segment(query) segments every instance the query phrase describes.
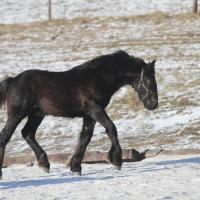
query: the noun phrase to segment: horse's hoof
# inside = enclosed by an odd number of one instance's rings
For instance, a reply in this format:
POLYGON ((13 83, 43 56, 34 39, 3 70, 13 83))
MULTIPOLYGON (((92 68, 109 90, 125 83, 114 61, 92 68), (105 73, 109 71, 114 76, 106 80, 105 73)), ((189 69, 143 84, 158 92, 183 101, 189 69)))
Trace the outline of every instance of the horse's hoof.
POLYGON ((49 173, 50 169, 46 167, 42 166, 39 166, 44 172, 49 173))
POLYGON ((0 176, 0 180, 2 180, 2 176, 0 176))
POLYGON ((81 172, 76 171, 74 172, 71 171, 70 174, 73 176, 81 176, 82 175, 81 172))
POLYGON ((119 170, 121 170, 121 166, 118 166, 114 165, 114 169, 121 171, 119 170))
POLYGON ((38 162, 39 167, 40 167, 44 172, 49 173, 50 169, 50 165, 49 162, 43 162, 45 161, 42 162, 38 162))

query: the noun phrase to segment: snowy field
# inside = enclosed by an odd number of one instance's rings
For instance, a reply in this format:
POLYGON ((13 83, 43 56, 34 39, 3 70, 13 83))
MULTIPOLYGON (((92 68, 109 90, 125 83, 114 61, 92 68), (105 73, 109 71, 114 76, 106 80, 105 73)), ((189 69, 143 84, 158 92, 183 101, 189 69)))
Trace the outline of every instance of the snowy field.
MULTIPOLYGON (((122 148, 132 148, 142 151, 146 149, 178 150, 185 149, 200 150, 200 22, 200 15, 191 15, 192 5, 192 0, 128 0, 104 0, 100 1, 82 0, 64 0, 60 1, 52 0, 52 7, 53 21, 47 22, 47 1, 21 0, 0 0, 0 81, 9 76, 14 76, 25 70, 32 69, 39 69, 55 71, 64 71, 100 55, 114 52, 119 49, 125 50, 132 55, 140 57, 148 61, 156 60, 156 74, 159 96, 159 108, 152 112, 145 110, 139 101, 134 91, 128 86, 121 88, 113 97, 107 109, 109 115, 116 125, 122 148)), ((114 200, 118 198, 122 200, 200 200, 200 155, 182 156, 159 156, 155 158, 149 158, 137 163, 124 163, 121 171, 115 171, 111 165, 107 164, 82 165, 83 169, 83 176, 72 176, 69 171, 64 165, 52 163, 50 173, 46 174, 35 165, 31 167, 24 165, 13 165, 3 169, 3 179, 0 183, 0 200, 19 200, 23 199, 32 200, 51 199, 58 200, 69 199, 88 200, 103 199, 114 200)), ((48 154, 72 152, 75 147, 82 122, 81 119, 66 119, 47 116, 42 123, 37 132, 37 139, 48 154)), ((6 149, 6 156, 30 155, 33 153, 21 136, 21 130, 25 123, 26 118, 18 127, 6 149)), ((103 128, 97 123, 88 151, 93 150, 108 151, 110 143, 103 128)), ((6 121, 6 110, 0 109, 0 129, 2 129, 6 121)))
MULTIPOLYGON (((5 23, 0 26, 0 81, 9 76, 14 76, 26 69, 40 69, 58 71, 66 70, 97 56, 122 49, 133 55, 138 56, 148 61, 156 59, 156 74, 158 83, 159 99, 159 108, 153 112, 145 111, 131 87, 124 87, 113 97, 107 109, 109 115, 117 126, 120 142, 123 148, 134 148, 138 150, 151 149, 162 149, 166 150, 181 149, 200 149, 200 144, 200 52, 200 31, 199 26, 200 16, 191 14, 192 1, 188 0, 173 2, 169 0, 162 1, 156 0, 132 1, 111 1, 102 1, 98 5, 93 1, 62 1, 65 11, 64 17, 60 16, 59 3, 52 1, 57 10, 53 12, 56 17, 61 19, 50 22, 41 22, 27 23, 31 21, 45 20, 44 9, 39 15, 40 9, 46 8, 43 0, 39 3, 32 1, 1 0, 0 5, 0 23, 5 23), (26 23, 27 24, 10 24, 13 23, 26 23)), ((48 153, 70 152, 74 149, 82 123, 81 119, 66 119, 47 116, 42 123, 38 130, 37 137, 39 142, 48 153)), ((25 122, 23 122, 16 131, 7 148, 6 155, 13 156, 24 154, 30 154, 31 150, 21 136, 20 132, 25 122)), ((111 146, 103 128, 97 124, 93 138, 88 150, 103 150, 107 151, 111 146)), ((4 126, 6 119, 5 110, 0 110, 0 129, 4 126)))
MULTIPOLYGON (((129 0, 131 1, 123 0, 104 0, 100 1, 96 0, 90 1, 92 0, 52 0, 52 17, 55 19, 70 19, 80 17, 95 17, 118 16, 143 15, 144 14, 151 13, 159 11, 164 12, 178 13, 189 12, 192 10, 192 4, 191 0, 178 0, 174 1, 166 0, 158 1, 160 0, 129 0)), ((43 21, 48 19, 48 0, 36 0, 38 1, 30 0, 0 0, 0 23, 6 24, 9 23, 11 24, 16 23, 24 23, 36 21, 43 21)))
POLYGON ((0 200, 19 200, 23 199, 36 200, 46 199, 51 200, 61 200, 65 199, 70 200, 114 200, 117 198, 121 200, 194 200, 200 200, 200 194, 199 190, 200 186, 200 155, 191 155, 189 156, 158 157, 144 160, 142 162, 134 163, 124 163, 123 167, 121 171, 115 171, 111 165, 105 164, 83 165, 83 176, 72 176, 64 166, 60 164, 56 164, 52 165, 50 174, 46 174, 40 170, 37 166, 31 167, 27 167, 23 165, 13 166, 4 169, 4 177, 0 184, 0 200))

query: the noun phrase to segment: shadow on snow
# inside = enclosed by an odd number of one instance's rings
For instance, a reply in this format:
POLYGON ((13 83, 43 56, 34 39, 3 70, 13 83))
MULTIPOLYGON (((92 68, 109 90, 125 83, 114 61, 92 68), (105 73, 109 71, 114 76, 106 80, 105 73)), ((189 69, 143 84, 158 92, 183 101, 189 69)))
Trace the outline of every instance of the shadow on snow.
POLYGON ((200 164, 200 157, 192 157, 194 158, 189 158, 177 160, 170 160, 157 162, 156 165, 165 165, 180 164, 200 164))
POLYGON ((48 179, 34 180, 18 181, 12 182, 6 182, 0 183, 0 189, 3 190, 19 188, 34 187, 36 187, 48 185, 54 185, 66 183, 80 182, 89 181, 97 181, 111 179, 114 177, 112 176, 107 176, 99 178, 95 177, 87 177, 81 176, 79 177, 70 177, 66 178, 50 179, 46 178, 48 179))
MULTIPOLYGON (((94 181, 109 180, 114 178, 113 176, 97 177, 88 177, 88 175, 98 174, 105 171, 110 169, 111 168, 107 168, 106 170, 104 169, 97 172, 89 173, 84 176, 76 177, 71 177, 52 179, 53 178, 47 179, 49 178, 38 180, 32 180, 5 182, 0 183, 0 189, 3 190, 19 188, 34 187, 36 187, 48 185, 62 184, 67 183, 81 182, 88 181, 94 181)), ((135 173, 139 173, 143 172, 154 171, 169 169, 170 168, 165 168, 167 164, 168 165, 175 165, 170 167, 175 168, 176 168, 183 165, 192 164, 200 164, 200 157, 192 157, 194 158, 190 158, 175 160, 170 160, 146 163, 142 163, 144 164, 140 166, 138 166, 133 163, 126 166, 124 168, 125 171, 131 171, 135 173)), ((123 176, 119 175, 118 178, 123 177, 129 177, 129 175, 123 176)))

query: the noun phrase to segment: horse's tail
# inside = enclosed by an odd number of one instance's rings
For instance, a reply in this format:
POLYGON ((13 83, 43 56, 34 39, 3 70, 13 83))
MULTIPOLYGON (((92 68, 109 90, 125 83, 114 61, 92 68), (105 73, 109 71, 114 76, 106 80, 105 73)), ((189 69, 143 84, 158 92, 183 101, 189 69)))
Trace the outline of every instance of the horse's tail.
POLYGON ((0 107, 1 109, 2 105, 4 105, 6 101, 7 92, 10 84, 13 79, 12 77, 9 77, 7 78, 1 82, 0 83, 0 107))

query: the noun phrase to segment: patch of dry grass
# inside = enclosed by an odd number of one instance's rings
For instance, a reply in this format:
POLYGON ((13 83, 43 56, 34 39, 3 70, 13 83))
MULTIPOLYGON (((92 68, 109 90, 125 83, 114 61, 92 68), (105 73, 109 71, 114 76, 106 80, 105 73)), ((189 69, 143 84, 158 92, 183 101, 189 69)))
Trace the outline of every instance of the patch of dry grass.
MULTIPOLYGON (((0 25, 0 42, 6 41, 5 48, 2 52, 7 56, 8 52, 14 53, 11 50, 17 43, 25 46, 25 50, 34 53, 38 56, 41 51, 46 53, 44 59, 30 56, 29 62, 35 66, 46 65, 59 61, 67 62, 72 61, 86 60, 102 52, 121 48, 136 53, 141 53, 143 58, 149 60, 157 59, 158 61, 171 59, 177 62, 184 59, 189 61, 192 60, 198 61, 200 56, 200 52, 190 52, 185 54, 184 50, 188 45, 199 44, 200 38, 200 33, 197 28, 192 29, 189 25, 200 20, 200 15, 186 14, 173 15, 160 12, 150 14, 138 16, 107 17, 97 18, 78 18, 70 20, 56 20, 26 24, 0 25), (48 55, 52 52, 56 54, 56 60, 49 59, 48 55), (163 53, 162 47, 167 47, 163 49, 168 51, 163 53), (142 27, 140 31, 136 29, 142 27), (185 44, 184 49, 181 45, 185 44), (62 54, 60 50, 65 51, 62 54)), ((193 101, 190 95, 194 95, 194 91, 190 92, 193 88, 198 89, 200 84, 200 79, 196 72, 194 81, 191 77, 191 72, 184 72, 179 69, 170 71, 163 73, 161 69, 156 75, 158 84, 162 89, 159 93, 159 104, 162 114, 166 111, 173 110, 177 113, 182 112, 189 107, 193 107, 200 106, 200 102, 196 96, 193 101), (166 82, 167 76, 172 76, 172 82, 166 82), (192 81, 188 82, 189 78, 192 81)), ((137 148, 154 144, 154 145, 173 144, 181 137, 191 133, 197 135, 199 126, 194 129, 190 127, 180 131, 178 136, 171 130, 166 130, 158 131, 150 136, 143 137, 138 134, 137 137, 123 138, 122 145, 137 148), (166 136, 165 131, 171 136, 166 136)), ((137 94, 132 88, 128 88, 128 92, 123 97, 117 98, 113 98, 111 103, 107 109, 109 115, 114 120, 121 119, 128 111, 139 112, 145 116, 144 108, 142 102, 139 102, 137 94)), ((109 150, 110 145, 109 140, 106 136, 101 139, 92 143, 93 147, 99 146, 109 150)), ((18 55, 22 61, 27 55, 20 46, 13 51, 18 55), (25 55, 21 57, 21 53, 25 55)), ((145 123, 142 128, 149 130, 145 123)), ((56 150, 61 150, 60 146, 55 146, 56 150)), ((43 135, 37 139, 43 139, 43 135)), ((58 140, 63 139, 58 136, 58 140)))
POLYGON ((198 104, 196 102, 190 101, 190 99, 186 97, 182 96, 178 96, 180 97, 175 98, 170 101, 169 102, 172 107, 179 107, 181 108, 191 106, 198 106, 198 104))
POLYGON ((200 136, 199 138, 200 132, 200 124, 195 125, 197 126, 190 127, 186 127, 180 130, 177 135, 181 137, 184 136, 190 135, 197 136, 199 139, 200 142, 200 136))
POLYGON ((21 32, 29 30, 38 30, 45 31, 49 30, 50 27, 54 27, 67 26, 67 27, 77 25, 86 25, 85 28, 88 25, 97 23, 101 24, 101 28, 105 27, 106 28, 107 28, 107 24, 112 21, 113 23, 122 21, 123 22, 130 22, 135 23, 135 22, 139 23, 139 22, 143 23, 146 21, 150 21, 160 25, 161 21, 165 26, 162 27, 167 29, 166 25, 164 22, 168 21, 168 24, 172 26, 171 21, 173 20, 177 22, 178 21, 183 23, 187 20, 191 21, 193 20, 200 19, 200 15, 193 14, 189 13, 185 13, 176 15, 172 15, 167 13, 159 12, 155 12, 153 13, 144 15, 140 15, 136 16, 135 15, 131 16, 108 17, 104 17, 100 18, 96 17, 80 17, 72 19, 59 19, 50 21, 36 22, 29 23, 25 24, 0 24, 0 35, 12 32, 14 33, 21 32))

